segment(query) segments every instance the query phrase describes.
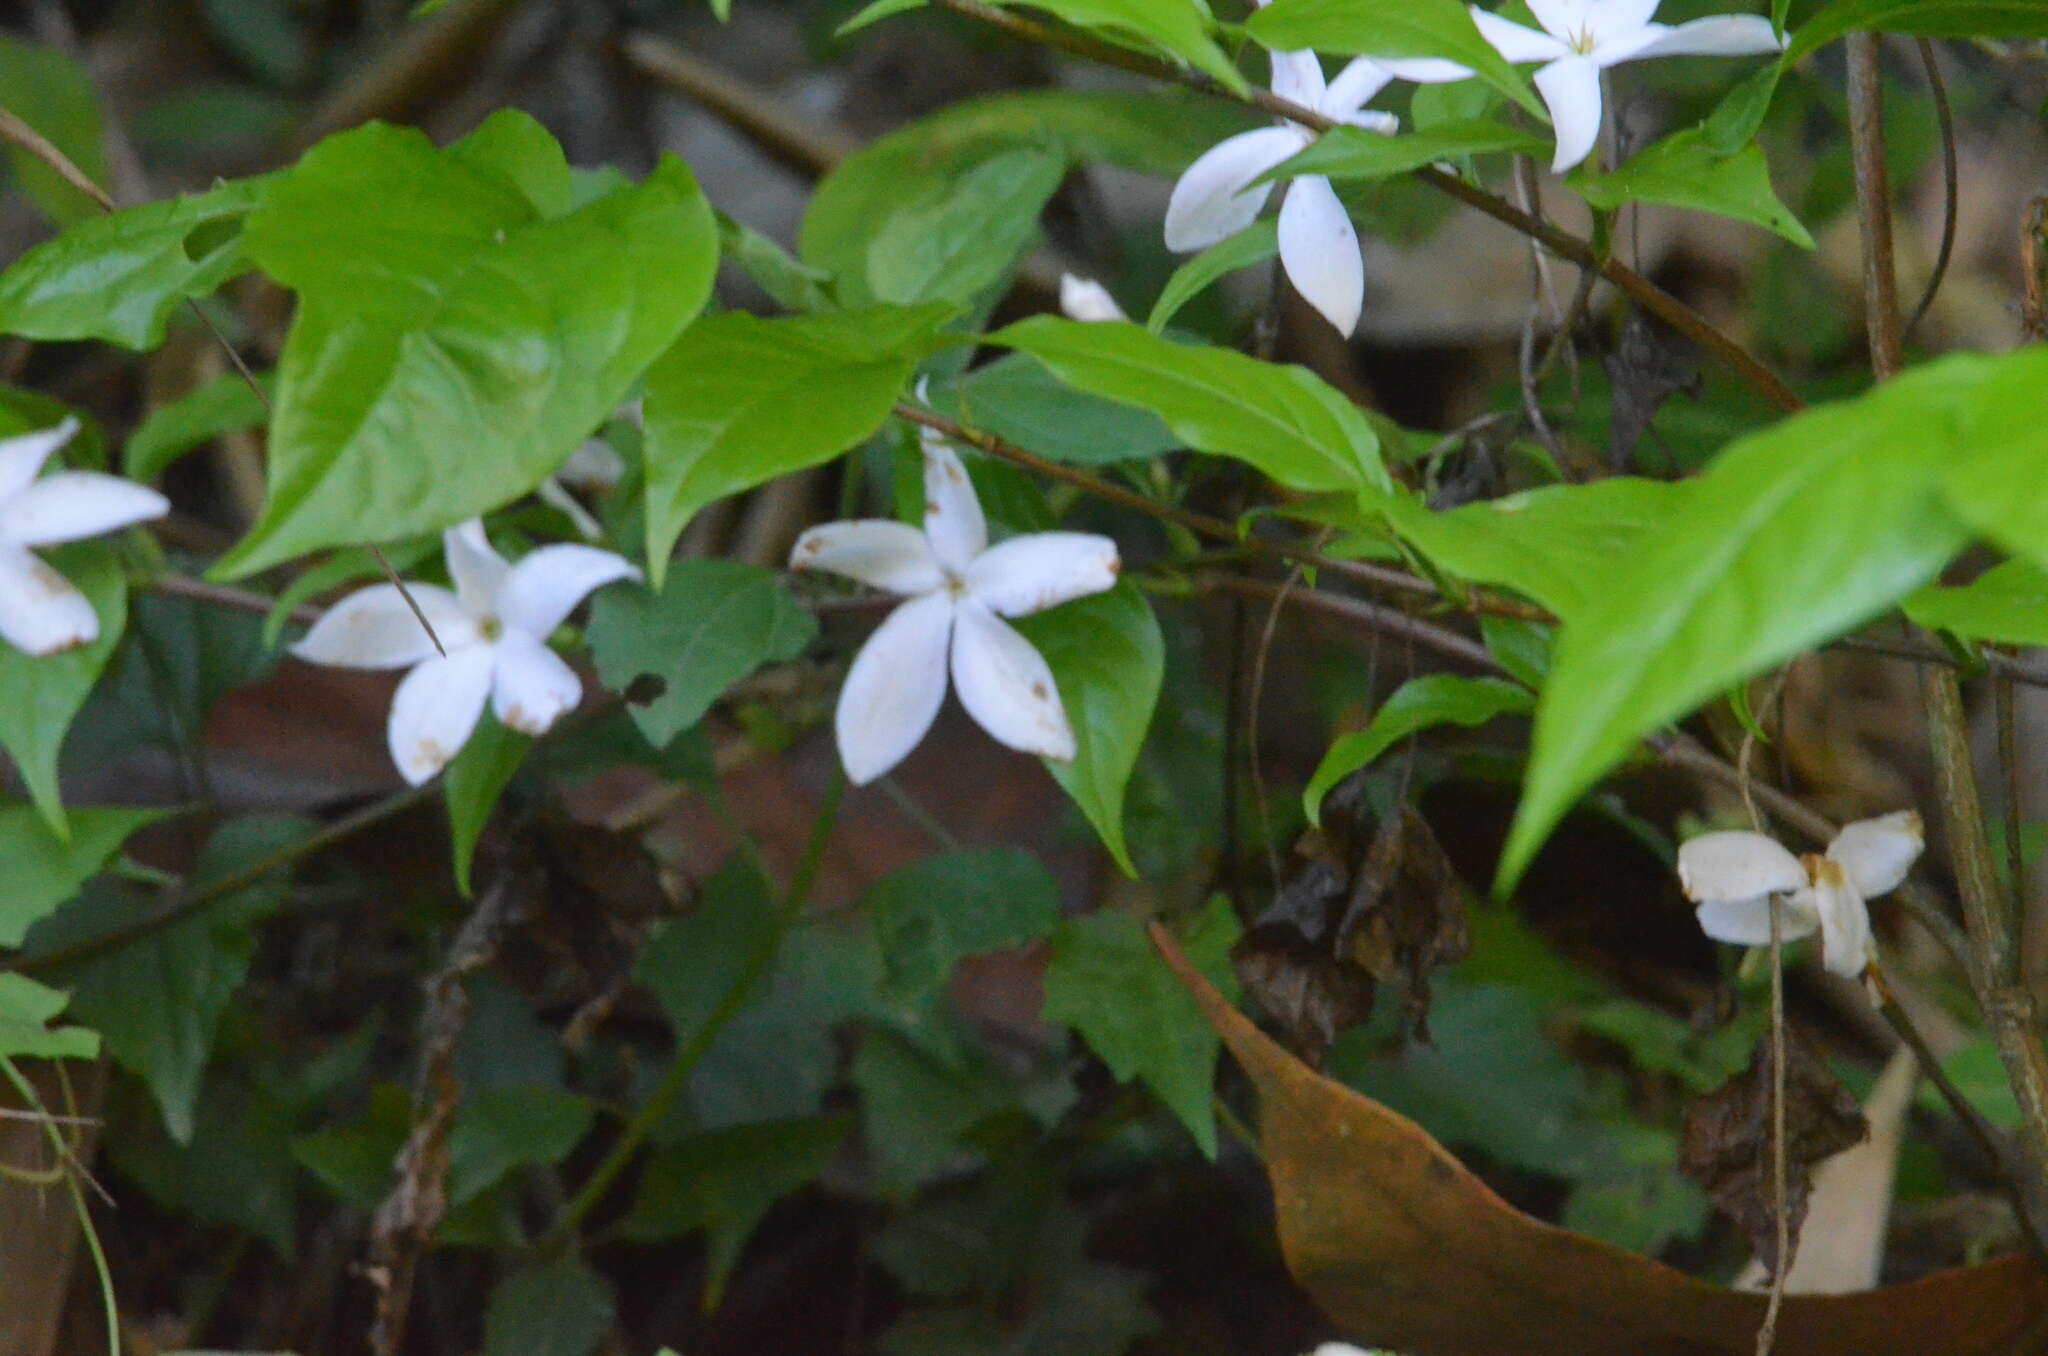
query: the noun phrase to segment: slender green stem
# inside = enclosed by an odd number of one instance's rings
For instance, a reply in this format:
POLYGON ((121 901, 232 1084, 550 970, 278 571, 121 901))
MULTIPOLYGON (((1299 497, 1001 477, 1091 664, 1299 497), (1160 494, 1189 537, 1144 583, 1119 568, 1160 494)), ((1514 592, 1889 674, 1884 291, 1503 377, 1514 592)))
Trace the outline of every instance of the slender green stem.
POLYGON ((60 1171, 78 1218, 81 1232, 93 1260, 101 1291, 110 1356, 120 1356, 120 1327, 117 1301, 110 1269, 76 1173, 62 1170, 64 1162, 77 1160, 33 1087, 10 1058, 0 1056, 0 1068, 28 1108, 45 1113, 43 1125, 57 1158, 60 1171))

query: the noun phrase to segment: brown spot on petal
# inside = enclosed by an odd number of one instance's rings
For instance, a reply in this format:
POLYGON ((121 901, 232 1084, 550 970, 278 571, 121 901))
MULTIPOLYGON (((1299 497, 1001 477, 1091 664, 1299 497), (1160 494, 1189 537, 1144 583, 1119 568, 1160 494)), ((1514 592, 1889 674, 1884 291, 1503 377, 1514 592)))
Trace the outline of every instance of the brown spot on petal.
POLYGON ((502 723, 508 728, 521 733, 532 734, 537 732, 531 728, 533 722, 522 707, 515 705, 500 714, 502 723))
POLYGON ((800 548, 806 555, 816 555, 822 548, 822 541, 815 537, 808 537, 802 543, 800 548))
POLYGON ((1034 681, 1031 685, 1031 692, 1034 697, 1041 701, 1047 700, 1049 694, 1043 683, 1034 681))
POLYGON ((927 516, 934 516, 939 515, 941 511, 939 506, 936 501, 930 500, 926 500, 925 509, 927 516))
POLYGON ((1121 561, 1119 556, 1112 555, 1108 563, 1108 569, 1110 574, 1114 577, 1120 576, 1121 568, 1121 561))
POLYGON ((438 769, 445 766, 451 759, 451 755, 434 739, 421 739, 416 746, 416 757, 419 762, 432 769, 438 769))
POLYGON ((961 483, 963 479, 963 472, 957 463, 950 461, 944 464, 944 471, 947 477, 956 484, 961 483))

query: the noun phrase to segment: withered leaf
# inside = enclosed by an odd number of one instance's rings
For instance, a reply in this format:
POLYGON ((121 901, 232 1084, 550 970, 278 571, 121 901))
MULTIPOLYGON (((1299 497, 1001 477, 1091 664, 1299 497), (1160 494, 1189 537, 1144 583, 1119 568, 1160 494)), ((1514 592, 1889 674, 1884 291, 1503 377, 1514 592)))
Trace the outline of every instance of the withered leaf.
MULTIPOLYGON (((1680 1148, 1680 1170, 1703 1187, 1715 1204, 1744 1230, 1769 1274, 1778 1266, 1772 1138, 1772 1037, 1762 1033, 1749 1068, 1695 1103, 1688 1114, 1680 1148)), ((1785 1030, 1785 1207, 1789 1238, 1795 1251, 1804 1218, 1815 1165, 1866 1138, 1870 1129, 1854 1096, 1836 1079, 1810 1041, 1788 1024, 1785 1030)))
POLYGON ((1615 347, 1601 357, 1612 390, 1609 457, 1613 470, 1627 471, 1634 461, 1636 447, 1662 405, 1674 394, 1684 393, 1697 400, 1702 385, 1697 350, 1691 342, 1637 307, 1630 307, 1615 347))

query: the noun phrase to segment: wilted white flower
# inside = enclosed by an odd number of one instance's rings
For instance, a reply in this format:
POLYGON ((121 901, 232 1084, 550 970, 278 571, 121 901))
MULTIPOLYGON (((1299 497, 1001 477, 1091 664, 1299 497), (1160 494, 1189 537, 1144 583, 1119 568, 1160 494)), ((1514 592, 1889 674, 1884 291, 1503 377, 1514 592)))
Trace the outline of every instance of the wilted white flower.
POLYGON ((1095 534, 1047 532, 1017 536, 990 548, 985 519, 962 462, 933 430, 922 430, 925 506, 923 531, 897 521, 865 520, 827 524, 807 530, 792 548, 792 569, 822 570, 907 597, 868 638, 849 670, 837 708, 834 728, 843 765, 852 782, 863 785, 889 771, 924 738, 944 701, 948 667, 964 708, 989 734, 1008 747, 1058 760, 1072 759, 1077 746, 1050 670, 1039 651, 1001 618, 1029 615, 1114 586, 1120 566, 1115 542, 1095 534))
POLYGON ((1128 316, 1101 282, 1063 272, 1060 283, 1060 304, 1062 312, 1070 319, 1082 322, 1111 322, 1128 320, 1128 316))
POLYGON ((1823 854, 1795 858, 1785 847, 1763 834, 1745 831, 1712 832, 1689 840, 1678 849, 1678 874, 1687 897, 1695 902, 1702 930, 1717 940, 1751 947, 1770 944, 1770 900, 1780 898, 1780 938, 1790 941, 1821 932, 1825 965, 1833 972, 1852 978, 1861 974, 1870 960, 1870 930, 1866 901, 1896 888, 1924 847, 1921 817, 1906 810, 1844 826, 1823 854))
POLYGON ((443 769, 471 736, 488 696, 499 721, 511 729, 538 736, 581 700, 581 680, 545 641, 592 589, 640 574, 623 556, 583 545, 542 546, 512 566, 491 547, 477 519, 444 531, 444 554, 454 590, 412 583, 407 590, 431 625, 446 654, 441 654, 395 584, 387 582, 356 591, 328 610, 291 652, 314 663, 372 669, 411 668, 395 695, 387 729, 393 760, 408 783, 421 784, 443 769))
POLYGON ((1603 111, 1600 72, 1609 67, 1646 57, 1684 55, 1739 55, 1781 50, 1781 42, 1768 19, 1755 15, 1710 16, 1675 26, 1651 22, 1661 0, 1528 0, 1529 9, 1543 30, 1535 31, 1473 6, 1471 13, 1482 34, 1508 62, 1545 62, 1533 80, 1551 115, 1557 142, 1553 169, 1560 173, 1584 160, 1597 142, 1603 111))
MULTIPOLYGON (((1312 144, 1317 133, 1296 123, 1284 123, 1228 137, 1193 162, 1174 186, 1163 225, 1168 249, 1187 253, 1207 248, 1251 225, 1271 192, 1272 184, 1252 181, 1312 144)), ((1346 337, 1356 328, 1363 301, 1363 268, 1355 228, 1326 176, 1304 174, 1291 180, 1278 219, 1279 256, 1293 288, 1346 337)), ((1392 133, 1399 124, 1391 114, 1361 111, 1365 103, 1393 79, 1432 83, 1468 78, 1472 72, 1454 63, 1437 59, 1386 60, 1358 57, 1327 83, 1319 60, 1312 51, 1271 52, 1272 93, 1332 119, 1379 133, 1392 133)))
POLYGON ((0 638, 27 655, 41 657, 98 640, 99 622, 88 598, 31 550, 97 536, 166 514, 170 503, 156 491, 112 475, 66 470, 38 480, 38 475, 49 456, 77 434, 79 422, 70 416, 54 427, 0 440, 0 638))

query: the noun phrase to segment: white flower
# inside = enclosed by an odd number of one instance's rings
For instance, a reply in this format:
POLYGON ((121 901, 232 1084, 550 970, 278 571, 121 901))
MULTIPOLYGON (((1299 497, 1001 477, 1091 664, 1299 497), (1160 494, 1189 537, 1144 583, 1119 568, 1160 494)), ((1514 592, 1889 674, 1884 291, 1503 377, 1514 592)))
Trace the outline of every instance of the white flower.
POLYGON ((411 668, 395 693, 387 735, 394 762, 407 781, 417 786, 443 769, 471 736, 488 696, 500 722, 510 729, 537 736, 580 701, 583 689, 576 673, 546 645, 546 639, 590 591, 616 580, 639 577, 639 571, 615 553, 579 545, 545 545, 511 566, 489 545, 478 520, 444 531, 444 555, 455 590, 412 583, 407 590, 433 628, 446 654, 437 654, 433 642, 394 583, 359 589, 328 610, 291 652, 310 662, 361 668, 411 668))
POLYGON ((1870 960, 1870 929, 1865 901, 1892 890, 1901 882, 1924 845, 1922 822, 1915 812, 1906 810, 1845 825, 1823 854, 1796 858, 1774 839, 1748 831, 1713 832, 1689 840, 1678 849, 1678 874, 1687 897, 1695 901, 1702 930, 1717 940, 1751 947, 1770 944, 1769 899, 1780 895, 1780 939, 1793 941, 1820 930, 1827 969, 1850 978, 1861 974, 1870 960))
POLYGON ((66 470, 38 480, 37 476, 50 455, 76 435, 78 420, 68 417, 54 427, 0 440, 0 638, 28 656, 39 657, 95 642, 99 636, 98 619, 88 598, 29 548, 65 543, 100 535, 166 514, 170 503, 158 492, 116 476, 66 470))
MULTIPOLYGON (((1299 124, 1284 122, 1277 126, 1238 134, 1214 146, 1191 164, 1174 186, 1163 224, 1168 249, 1185 253, 1205 249, 1243 230, 1257 217, 1273 185, 1251 182, 1310 145, 1317 134, 1299 124)), ((1363 302, 1363 267, 1355 230, 1327 177, 1303 174, 1291 181, 1279 215, 1278 238, 1281 263, 1295 289, 1344 336, 1352 334, 1363 302)), ((1359 110, 1393 78, 1430 84, 1467 78, 1472 72, 1449 61, 1354 59, 1328 84, 1314 52, 1272 52, 1272 93, 1334 120, 1381 133, 1392 133, 1398 125, 1393 115, 1359 110)))
POLYGON ((600 493, 612 489, 623 477, 626 468, 623 458, 602 438, 592 437, 571 453, 555 474, 543 478, 536 488, 537 497, 566 516, 579 533, 588 540, 598 540, 604 535, 602 526, 565 486, 573 485, 600 493))
POLYGON ((1472 15, 1483 36, 1510 62, 1545 62, 1533 79, 1552 117, 1557 142, 1553 168, 1559 174, 1585 159, 1596 143, 1602 119, 1601 70, 1645 57, 1681 55, 1739 55, 1781 50, 1782 44, 1766 18, 1754 15, 1727 15, 1702 18, 1676 26, 1651 22, 1661 0, 1528 0, 1530 10, 1544 31, 1538 32, 1473 6, 1472 15))
POLYGON ((1082 322, 1109 322, 1124 321, 1129 318, 1106 288, 1098 281, 1063 272, 1060 283, 1060 304, 1062 312, 1070 319, 1082 322))
POLYGON ((948 666, 963 706, 990 735, 1011 748, 1062 761, 1074 757, 1076 742, 1048 665, 1035 648, 1002 617, 1028 615, 1114 586, 1120 566, 1116 544, 1104 536, 1069 532, 1037 532, 988 546, 986 523, 963 465, 936 433, 922 431, 926 499, 923 531, 886 519, 833 523, 806 530, 792 549, 791 568, 828 571, 910 599, 892 611, 859 651, 843 685, 834 725, 846 774, 856 785, 870 782, 899 763, 929 730, 945 698, 948 666))

